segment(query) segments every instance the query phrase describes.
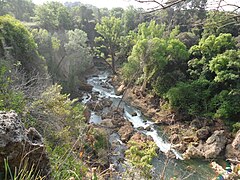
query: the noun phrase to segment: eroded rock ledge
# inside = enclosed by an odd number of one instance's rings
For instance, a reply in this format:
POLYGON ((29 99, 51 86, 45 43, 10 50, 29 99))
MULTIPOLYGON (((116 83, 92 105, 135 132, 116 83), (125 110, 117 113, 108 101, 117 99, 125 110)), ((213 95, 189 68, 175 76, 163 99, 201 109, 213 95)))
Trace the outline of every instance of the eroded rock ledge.
POLYGON ((4 172, 4 160, 8 160, 8 163, 13 172, 16 167, 18 170, 24 167, 23 166, 27 164, 27 169, 31 170, 31 167, 38 173, 42 176, 44 176, 50 179, 50 173, 51 171, 49 159, 44 146, 42 137, 35 128, 26 129, 21 121, 20 117, 13 111, 8 112, 0 111, 0 172, 4 172))

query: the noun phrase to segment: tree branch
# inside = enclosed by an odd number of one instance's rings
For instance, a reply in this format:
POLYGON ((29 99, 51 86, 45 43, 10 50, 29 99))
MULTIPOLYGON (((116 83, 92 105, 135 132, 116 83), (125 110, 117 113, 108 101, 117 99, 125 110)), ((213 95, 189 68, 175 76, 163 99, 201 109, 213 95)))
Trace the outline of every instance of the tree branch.
POLYGON ((135 0, 136 2, 143 3, 154 3, 158 5, 157 7, 152 8, 148 11, 145 13, 151 13, 162 9, 166 9, 173 6, 185 1, 187 0, 176 0, 169 2, 170 1, 163 3, 158 2, 160 1, 154 0, 135 0))

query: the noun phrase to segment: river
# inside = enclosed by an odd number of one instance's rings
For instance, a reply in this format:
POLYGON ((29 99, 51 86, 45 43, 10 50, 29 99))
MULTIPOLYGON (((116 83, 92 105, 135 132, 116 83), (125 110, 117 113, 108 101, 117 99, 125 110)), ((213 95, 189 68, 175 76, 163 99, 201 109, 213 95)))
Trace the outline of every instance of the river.
MULTIPOLYGON (((170 150, 176 155, 176 159, 171 159, 167 166, 165 173, 165 180, 169 179, 172 177, 176 177, 180 180, 186 179, 191 180, 205 180, 212 179, 215 175, 210 166, 210 162, 199 159, 189 160, 183 160, 181 154, 171 148, 171 144, 167 142, 167 138, 151 120, 152 119, 148 119, 142 115, 141 111, 127 104, 126 102, 122 101, 120 107, 124 109, 124 114, 125 118, 131 122, 136 130, 141 132, 152 137, 154 141, 159 148, 162 153, 159 153, 159 156, 153 160, 154 170, 155 174, 160 174, 164 168, 167 160, 164 153, 170 150), (132 114, 137 114, 133 117, 132 114)), ((92 91, 98 94, 98 99, 109 98, 113 102, 112 106, 117 106, 122 97, 115 94, 114 87, 108 82, 109 78, 109 72, 100 72, 98 75, 92 76, 87 79, 88 83, 94 87, 92 91)), ((94 123, 96 124, 101 123, 101 117, 95 112, 91 112, 90 123, 94 123)), ((86 103, 91 100, 91 94, 86 94, 83 98, 82 102, 86 103)), ((109 108, 103 110, 107 112, 109 108)))

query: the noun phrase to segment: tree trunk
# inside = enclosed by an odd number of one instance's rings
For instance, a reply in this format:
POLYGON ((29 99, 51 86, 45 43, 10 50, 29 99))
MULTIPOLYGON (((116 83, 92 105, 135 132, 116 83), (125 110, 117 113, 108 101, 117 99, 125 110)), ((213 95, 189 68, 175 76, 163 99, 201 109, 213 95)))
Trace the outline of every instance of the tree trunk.
POLYGON ((141 90, 142 93, 145 92, 146 87, 147 83, 147 77, 145 73, 144 75, 144 80, 140 90, 141 90))
POLYGON ((115 57, 113 52, 111 52, 112 64, 112 68, 113 74, 116 74, 115 67, 115 57))

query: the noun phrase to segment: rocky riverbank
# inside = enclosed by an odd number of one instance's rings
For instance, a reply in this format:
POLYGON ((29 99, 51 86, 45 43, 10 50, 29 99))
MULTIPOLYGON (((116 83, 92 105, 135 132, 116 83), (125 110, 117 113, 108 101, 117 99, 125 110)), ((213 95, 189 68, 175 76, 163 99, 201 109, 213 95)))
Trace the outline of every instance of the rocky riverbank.
POLYGON ((164 101, 163 101, 157 97, 150 94, 140 92, 140 87, 137 86, 131 87, 127 89, 126 86, 118 77, 114 76, 111 80, 116 88, 117 94, 124 94, 124 100, 133 106, 141 110, 145 116, 152 119, 156 125, 158 125, 169 137, 169 142, 171 142, 173 148, 177 149, 179 152, 183 153, 183 157, 186 159, 193 158, 203 158, 211 160, 218 158, 228 159, 234 166, 240 163, 240 130, 235 134, 232 133, 222 120, 218 119, 209 119, 198 117, 198 118, 187 115, 181 114, 168 110, 165 106, 164 101))

